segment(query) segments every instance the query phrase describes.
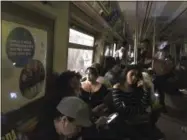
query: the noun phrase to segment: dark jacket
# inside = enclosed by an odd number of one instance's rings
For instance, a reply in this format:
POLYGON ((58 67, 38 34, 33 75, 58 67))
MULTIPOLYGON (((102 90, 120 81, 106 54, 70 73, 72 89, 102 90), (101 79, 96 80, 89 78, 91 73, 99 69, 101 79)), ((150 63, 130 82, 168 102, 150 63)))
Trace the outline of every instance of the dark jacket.
POLYGON ((145 92, 143 89, 139 88, 138 88, 133 92, 125 92, 119 89, 112 89, 112 90, 105 99, 105 104, 107 104, 111 110, 115 111, 113 112, 118 112, 122 118, 127 119, 131 119, 137 116, 137 115, 141 115, 145 113, 146 112, 146 108, 150 105, 150 97, 149 93, 145 92))
POLYGON ((81 90, 81 94, 78 96, 84 101, 92 108, 96 107, 98 105, 102 104, 103 102, 104 97, 108 94, 108 90, 107 89, 103 84, 100 89, 97 91, 93 93, 90 93, 86 91, 83 89, 81 90))

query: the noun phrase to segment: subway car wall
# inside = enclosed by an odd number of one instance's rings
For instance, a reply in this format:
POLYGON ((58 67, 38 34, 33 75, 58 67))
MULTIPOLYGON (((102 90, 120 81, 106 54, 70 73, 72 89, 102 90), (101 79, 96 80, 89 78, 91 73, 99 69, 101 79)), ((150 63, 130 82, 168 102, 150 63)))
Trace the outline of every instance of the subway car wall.
MULTIPOLYGON (((51 87, 52 83, 53 73, 57 72, 58 73, 62 72, 68 69, 68 55, 71 55, 71 50, 76 51, 85 52, 85 58, 87 62, 87 66, 94 62, 100 62, 104 52, 104 42, 108 40, 103 37, 102 32, 103 26, 90 20, 89 16, 82 12, 78 8, 71 11, 72 3, 68 2, 60 2, 60 7, 52 6, 45 3, 37 2, 2 2, 2 57, 1 55, 2 61, 2 110, 1 114, 2 126, 2 139, 5 140, 27 139, 26 133, 31 132, 35 127, 38 122, 38 118, 41 114, 43 108, 48 97, 54 91, 51 87), (88 39, 87 44, 83 43, 83 44, 75 42, 71 43, 69 40, 70 30, 71 29, 78 33, 73 35, 74 37, 83 35, 84 39, 88 39), (35 69, 40 71, 41 75, 39 81, 27 81, 30 69, 34 73, 35 69), (13 42, 15 46, 20 46, 14 49, 9 44, 13 42), (26 45, 28 49, 24 49, 20 47, 26 45), (26 39, 23 34, 28 34, 26 39), (23 41, 26 40, 30 40, 30 42, 23 41), (90 58, 87 57, 91 54, 90 58)), ((34 79, 34 78, 31 73, 31 78, 34 79)))

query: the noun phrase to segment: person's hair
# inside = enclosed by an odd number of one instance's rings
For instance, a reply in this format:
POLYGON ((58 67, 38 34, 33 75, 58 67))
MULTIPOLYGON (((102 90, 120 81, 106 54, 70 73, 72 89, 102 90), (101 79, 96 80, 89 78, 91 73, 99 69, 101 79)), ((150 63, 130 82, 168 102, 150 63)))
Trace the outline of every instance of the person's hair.
POLYGON ((113 72, 119 74, 120 73, 122 69, 121 70, 121 65, 117 64, 116 65, 115 64, 111 70, 113 72))
POLYGON ((94 63, 90 66, 96 68, 98 72, 98 74, 101 74, 101 65, 98 63, 94 63))
POLYGON ((110 56, 108 56, 104 58, 103 69, 102 67, 103 70, 102 75, 105 75, 107 71, 108 72, 111 68, 112 69, 113 66, 116 65, 116 61, 114 57, 110 56))
POLYGON ((151 42, 147 39, 143 39, 145 40, 141 40, 140 43, 145 43, 149 44, 151 42))
POLYGON ((123 41, 123 43, 122 43, 124 47, 129 43, 127 41, 123 41))
POLYGON ((56 88, 58 92, 62 94, 63 93, 68 93, 72 91, 72 89, 70 85, 70 80, 75 77, 79 80, 83 77, 78 73, 74 71, 66 71, 62 73, 61 73, 57 79, 55 83, 56 83, 56 88))
POLYGON ((124 83, 126 80, 127 73, 131 70, 137 70, 138 72, 138 78, 142 79, 142 69, 140 65, 129 65, 125 67, 122 71, 120 77, 120 83, 124 83))
POLYGON ((86 70, 86 74, 89 70, 90 72, 90 73, 97 77, 98 77, 98 72, 96 68, 92 67, 88 67, 86 70))

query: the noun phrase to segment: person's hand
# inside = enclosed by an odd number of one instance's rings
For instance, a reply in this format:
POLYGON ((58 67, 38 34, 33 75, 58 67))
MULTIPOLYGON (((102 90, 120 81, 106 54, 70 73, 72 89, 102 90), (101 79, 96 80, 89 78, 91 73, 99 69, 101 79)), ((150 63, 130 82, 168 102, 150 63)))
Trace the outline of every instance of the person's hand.
POLYGON ((148 91, 151 87, 149 84, 142 80, 140 80, 137 85, 137 87, 141 87, 146 91, 148 91))
POLYGON ((94 112, 95 113, 100 111, 106 107, 104 104, 99 104, 101 105, 97 105, 94 109, 93 107, 92 112, 94 112))
POLYGON ((102 116, 95 122, 97 128, 98 128, 106 124, 107 124, 108 117, 102 116))
POLYGON ((145 81, 141 80, 139 82, 138 80, 137 86, 140 87, 144 86, 144 82, 145 81))

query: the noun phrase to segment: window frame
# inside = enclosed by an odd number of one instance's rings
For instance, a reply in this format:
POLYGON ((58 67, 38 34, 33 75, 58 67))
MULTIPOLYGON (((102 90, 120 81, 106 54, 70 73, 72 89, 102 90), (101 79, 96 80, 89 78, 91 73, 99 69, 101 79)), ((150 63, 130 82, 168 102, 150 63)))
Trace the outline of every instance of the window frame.
POLYGON ((86 33, 78 29, 75 29, 70 27, 69 29, 69 33, 68 42, 70 44, 76 45, 78 47, 82 48, 83 47, 87 49, 92 48, 95 46, 95 39, 94 35, 92 35, 88 33, 86 33), (91 46, 79 44, 69 42, 70 34, 70 29, 72 29, 83 34, 93 37, 94 41, 93 42, 93 46, 91 46))
POLYGON ((91 50, 93 55, 92 54, 92 59, 91 63, 95 62, 94 61, 95 49, 95 43, 96 39, 94 35, 92 34, 90 34, 81 30, 77 29, 78 28, 75 29, 71 27, 70 26, 69 31, 68 43, 67 56, 67 70, 68 68, 68 60, 69 52, 69 48, 74 49, 87 50, 91 50), (70 33, 70 29, 72 29, 82 33, 93 37, 94 39, 93 46, 89 46, 78 44, 73 43, 69 42, 70 33))

